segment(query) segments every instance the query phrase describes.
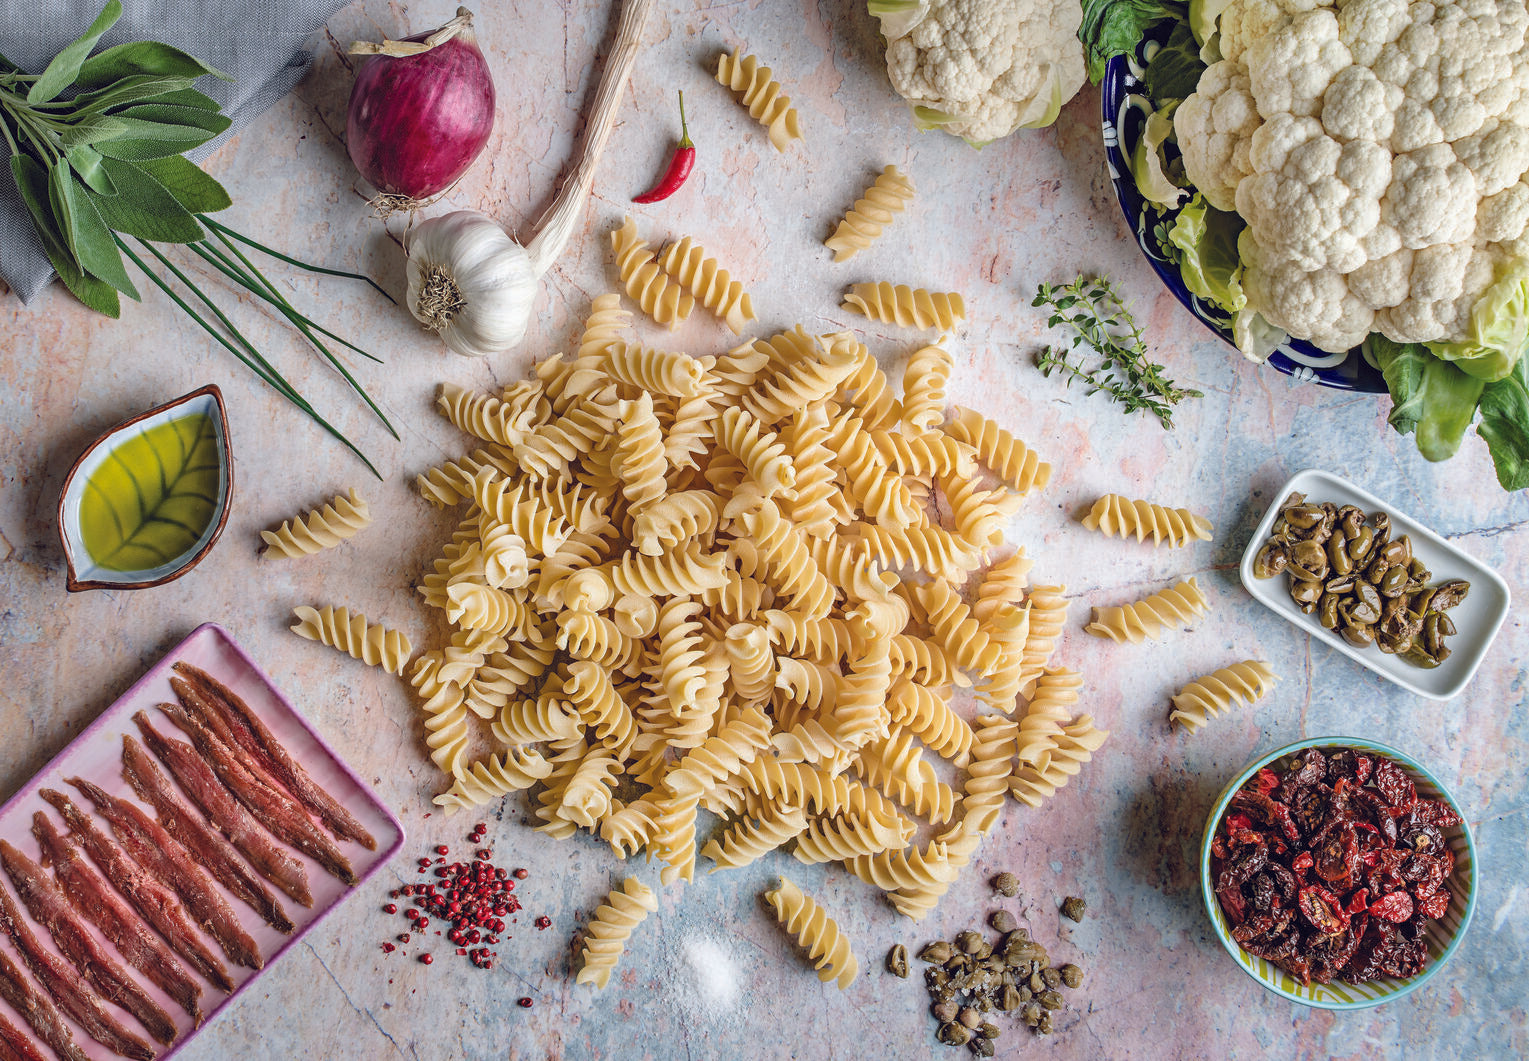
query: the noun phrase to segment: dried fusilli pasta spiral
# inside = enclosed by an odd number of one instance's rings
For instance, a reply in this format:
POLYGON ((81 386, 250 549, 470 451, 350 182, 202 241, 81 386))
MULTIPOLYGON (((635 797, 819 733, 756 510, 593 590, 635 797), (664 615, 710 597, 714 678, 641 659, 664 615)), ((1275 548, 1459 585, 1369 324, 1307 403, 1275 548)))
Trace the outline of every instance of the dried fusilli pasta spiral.
POLYGON ((846 989, 858 974, 858 963, 853 954, 848 939, 844 936, 836 922, 823 911, 814 900, 783 876, 777 888, 766 892, 765 898, 775 911, 776 917, 787 933, 794 936, 815 963, 819 978, 822 982, 835 981, 841 989, 846 989))
POLYGON ((936 580, 915 589, 915 595, 925 610, 936 640, 962 667, 988 674, 997 667, 1002 653, 972 615, 970 609, 950 585, 942 580, 936 580))
POLYGON ((613 469, 621 480, 621 490, 633 515, 660 498, 668 491, 664 477, 667 469, 660 426, 654 414, 651 394, 644 393, 635 401, 622 401, 619 406, 620 422, 617 431, 613 469))
POLYGON ((500 712, 492 727, 493 735, 504 744, 514 746, 545 742, 561 743, 579 735, 583 727, 582 720, 571 705, 553 694, 510 701, 500 712))
POLYGON ((797 112, 768 67, 761 66, 754 55, 739 55, 739 48, 730 53, 724 53, 719 57, 716 80, 734 92, 753 118, 767 128, 771 145, 783 152, 791 140, 802 138, 797 112))
POLYGON ((1011 792, 1016 799, 1032 807, 1037 807, 1079 772, 1082 764, 1089 761, 1108 736, 1110 731, 1098 729, 1089 715, 1080 715, 1065 728, 1044 760, 1036 766, 1022 766, 1015 774, 1010 783, 1011 792))
POLYGON ((1021 764, 1034 765, 1054 746, 1071 714, 1071 707, 1077 703, 1082 685, 1081 674, 1064 668, 1045 668, 1037 680, 1024 717, 1019 722, 1017 756, 1021 764))
POLYGON ((628 216, 620 228, 612 232, 612 244, 619 276, 629 295, 655 323, 675 328, 689 316, 694 306, 694 298, 667 277, 656 261, 647 243, 638 236, 635 221, 628 216))
POLYGON ((700 361, 688 354, 657 349, 615 340, 605 346, 606 369, 612 378, 647 390, 653 394, 685 398, 695 397, 702 392, 705 371, 700 361))
POLYGON ((436 407, 454 426, 481 439, 509 447, 521 441, 535 413, 535 405, 527 403, 517 404, 505 402, 494 396, 475 393, 452 383, 441 383, 436 407))
POLYGON ((927 432, 942 424, 945 418, 946 387, 953 365, 951 355, 937 343, 923 347, 912 355, 904 373, 902 389, 903 422, 917 432, 927 432))
POLYGON ((768 629, 755 623, 740 623, 729 627, 726 632, 724 646, 727 656, 733 688, 739 702, 746 705, 758 704, 768 699, 775 685, 775 661, 768 629))
POLYGON ((590 661, 578 661, 569 665, 567 677, 563 685, 562 694, 578 712, 583 723, 595 729, 595 738, 603 743, 623 750, 630 747, 635 732, 635 724, 631 710, 612 680, 610 674, 590 661))
POLYGON ((836 392, 842 383, 859 367, 861 345, 848 333, 841 333, 819 340, 804 354, 757 382, 743 397, 744 407, 763 422, 771 424, 791 418, 814 403, 820 402, 836 392))
POLYGON ((993 827, 1001 811, 1010 780, 1018 726, 1013 720, 994 715, 981 715, 974 725, 974 739, 963 798, 963 819, 969 829, 984 834, 993 827))
POLYGON ((758 510, 743 516, 743 523, 754 540, 767 566, 771 583, 790 600, 793 610, 804 619, 825 618, 834 602, 834 590, 813 559, 800 532, 785 519, 773 502, 765 501, 758 510))
POLYGON ((894 219, 894 215, 903 211, 914 195, 913 183, 894 165, 889 164, 854 204, 837 226, 835 231, 825 242, 826 247, 835 252, 834 262, 843 262, 868 247, 894 219))
POLYGON ((980 622, 987 623, 1003 608, 1023 603, 1029 583, 1028 575, 1034 563, 1021 546, 1013 555, 993 563, 984 573, 977 591, 977 599, 973 606, 973 613, 980 622))
POLYGON ((720 839, 709 840, 700 853, 714 862, 711 872, 721 869, 740 868, 749 864, 800 834, 806 826, 806 812, 803 807, 774 804, 768 804, 756 818, 739 822, 725 832, 720 839))
POLYGON ((511 792, 527 790, 552 773, 552 766, 536 751, 528 749, 513 749, 474 763, 457 777, 449 790, 435 797, 433 803, 445 807, 448 816, 463 808, 485 805, 511 792))
POLYGON ((262 531, 261 536, 269 550, 289 558, 312 554, 336 546, 370 525, 371 517, 367 503, 353 487, 347 495, 337 496, 329 503, 292 520, 283 522, 276 532, 262 531))
POLYGON ((1169 716, 1170 722, 1177 721, 1192 733, 1197 732, 1210 717, 1216 716, 1235 705, 1249 707, 1266 694, 1278 678, 1266 662, 1246 660, 1218 670, 1191 682, 1172 698, 1173 708, 1169 716))
POLYGON ((731 407, 724 411, 717 424, 715 437, 718 443, 742 462, 753 480, 767 497, 791 489, 795 482, 795 472, 789 455, 775 433, 769 430, 757 419, 741 407, 731 407))
POLYGON ((798 838, 794 856, 805 864, 844 860, 902 847, 911 840, 915 832, 915 824, 902 814, 872 813, 850 814, 819 818, 811 822, 798 838))
POLYGON ((1028 686, 1037 679, 1049 662, 1065 626, 1068 602, 1064 595, 1065 586, 1035 586, 1029 594, 1029 629, 1023 652, 1021 677, 1022 685, 1028 686))
POLYGON ((1084 628, 1088 633, 1120 642, 1138 642, 1157 637, 1167 628, 1188 623, 1204 615, 1208 607, 1208 603, 1195 578, 1191 578, 1153 594, 1140 601, 1128 605, 1093 608, 1092 621, 1084 628))
POLYGON ((721 509, 720 498, 714 492, 706 490, 688 490, 667 493, 635 514, 632 533, 633 544, 645 555, 660 556, 665 550, 677 547, 684 541, 711 533, 717 527, 721 509))
POLYGON ((919 510, 903 481, 890 471, 859 418, 846 414, 833 421, 827 443, 842 460, 842 468, 852 497, 868 515, 893 528, 908 528, 919 522, 919 510))
POLYGON ((578 984, 591 984, 598 988, 604 988, 622 955, 627 941, 638 924, 658 909, 657 898, 654 892, 635 878, 627 877, 620 887, 611 891, 605 903, 600 906, 584 931, 585 943, 582 952, 582 964, 575 978, 578 984))
POLYGON ((704 248, 686 235, 679 241, 670 245, 659 260, 661 266, 668 275, 691 294, 695 301, 724 322, 735 335, 742 333, 747 323, 755 319, 751 297, 717 260, 708 256, 704 248))
POLYGON ((1125 538, 1134 535, 1139 543, 1150 535, 1156 547, 1164 542, 1173 547, 1185 546, 1193 539, 1211 541, 1213 528, 1209 520, 1184 508, 1171 508, 1143 500, 1131 500, 1117 494, 1109 494, 1099 498, 1082 522, 1085 527, 1109 536, 1125 538))
POLYGON ((873 320, 905 327, 950 331, 965 318, 964 300, 958 292, 936 292, 883 281, 878 283, 864 283, 852 285, 843 302, 843 306, 873 320))
POLYGON ((955 440, 975 447, 978 458, 986 465, 1010 488, 1022 494, 1045 487, 1050 479, 1051 465, 1043 461, 1019 439, 990 419, 973 410, 957 407, 954 416, 942 429, 955 440))
POLYGON ((892 722, 914 734, 933 752, 960 765, 964 765, 973 739, 972 727, 951 707, 950 698, 933 688, 903 678, 895 680, 888 697, 888 707, 892 722))
POLYGON ((412 653, 412 646, 407 636, 378 624, 370 624, 361 613, 352 614, 348 608, 298 606, 293 612, 299 621, 290 628, 300 636, 339 650, 368 665, 378 666, 400 677, 412 653))

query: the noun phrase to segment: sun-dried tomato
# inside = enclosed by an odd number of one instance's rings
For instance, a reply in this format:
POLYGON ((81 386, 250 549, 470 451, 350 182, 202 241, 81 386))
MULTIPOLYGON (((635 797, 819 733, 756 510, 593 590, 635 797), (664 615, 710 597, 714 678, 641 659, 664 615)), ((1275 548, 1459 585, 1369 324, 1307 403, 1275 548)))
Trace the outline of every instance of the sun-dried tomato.
POLYGON ((1251 829, 1253 825, 1252 819, 1245 814, 1231 813, 1226 816, 1225 821, 1226 832, 1231 833, 1251 829))
POLYGON ((1300 840, 1301 834, 1286 806, 1261 793, 1245 789, 1238 792, 1230 802, 1233 807, 1243 810, 1256 820, 1279 827, 1288 841, 1295 843, 1300 840))
POLYGON ((1375 785, 1388 806, 1396 810, 1410 810, 1417 801, 1416 785, 1402 768, 1390 760, 1382 759, 1377 762, 1374 772, 1375 785))
POLYGON ((1447 889, 1440 888, 1432 893, 1418 899, 1415 905, 1415 915, 1430 919, 1437 919, 1443 917, 1448 908, 1451 896, 1447 889))
POLYGON ((1264 795, 1271 795, 1281 782, 1279 776, 1273 771, 1267 768, 1263 768, 1255 773, 1252 783, 1256 791, 1264 795))
POLYGON ((1330 776, 1343 776, 1352 779, 1356 785, 1362 786, 1370 779, 1375 761, 1370 757, 1349 749, 1345 749, 1335 753, 1329 757, 1329 766, 1330 776))
POLYGON ((1292 816, 1305 835, 1310 835, 1316 832, 1327 815, 1328 797, 1330 790, 1326 785, 1309 785, 1296 789, 1290 802, 1292 816))
POLYGON ((1381 898, 1370 904, 1367 911, 1373 916, 1394 923, 1404 922, 1413 915, 1414 904, 1412 897, 1404 891, 1396 891, 1381 898))
POLYGON ((1430 824, 1440 828, 1446 828, 1461 824, 1464 820, 1445 803, 1439 800, 1419 799, 1410 811, 1410 824, 1430 824))
POLYGON ((1448 846, 1440 830, 1435 825, 1419 824, 1402 831, 1397 843, 1405 851, 1436 856, 1448 846))
POLYGON ((1322 935, 1333 935, 1344 930, 1348 924, 1348 914, 1344 911, 1342 901, 1331 892, 1321 886, 1311 886, 1300 890, 1298 894, 1298 907, 1305 920, 1322 935))
POLYGON ((1293 860, 1290 868, 1296 876, 1302 877, 1311 870, 1314 864, 1314 859, 1309 851, 1302 851, 1293 860))
POLYGON ((1367 888, 1359 888, 1351 895, 1345 908, 1346 912, 1353 915, 1365 912, 1367 908, 1368 892, 1367 888))
POLYGON ((1365 816, 1391 844, 1395 844, 1397 837, 1397 824, 1386 805, 1372 789, 1359 789, 1352 794, 1351 805, 1362 810, 1365 816))
POLYGON ((1348 883, 1361 866, 1361 861, 1356 831, 1353 822, 1338 822, 1335 828, 1329 829, 1315 851, 1315 872, 1321 879, 1346 890, 1348 883))

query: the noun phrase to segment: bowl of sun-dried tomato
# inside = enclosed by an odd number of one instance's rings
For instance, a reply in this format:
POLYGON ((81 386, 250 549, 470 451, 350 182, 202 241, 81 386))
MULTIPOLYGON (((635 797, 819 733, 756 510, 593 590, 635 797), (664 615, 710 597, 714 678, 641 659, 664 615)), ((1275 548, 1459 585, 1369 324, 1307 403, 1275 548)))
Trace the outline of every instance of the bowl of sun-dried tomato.
POLYGON ((1223 945, 1242 968, 1265 987, 1290 1000, 1320 1009, 1359 1009, 1390 1001, 1419 988, 1440 969, 1459 945, 1471 919, 1477 891, 1474 839, 1455 799, 1425 767, 1399 750, 1359 738, 1323 736, 1291 744, 1253 760, 1222 792, 1208 818, 1201 853, 1201 885, 1207 911, 1223 945))

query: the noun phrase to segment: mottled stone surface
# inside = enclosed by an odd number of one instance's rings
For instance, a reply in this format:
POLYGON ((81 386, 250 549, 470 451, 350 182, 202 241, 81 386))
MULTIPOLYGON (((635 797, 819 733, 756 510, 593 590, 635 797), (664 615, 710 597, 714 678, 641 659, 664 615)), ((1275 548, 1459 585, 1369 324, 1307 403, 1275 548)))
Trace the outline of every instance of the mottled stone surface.
MULTIPOLYGON (((520 826, 520 805, 506 805, 488 832, 498 860, 532 869, 520 891, 528 907, 492 974, 475 970, 438 943, 431 968, 378 947, 400 924, 380 915, 384 883, 360 893, 181 1055, 191 1061, 237 1057, 418 1058, 958 1057, 935 1043, 920 986, 880 972, 891 943, 917 944, 978 922, 991 907, 985 878, 1004 867, 1019 874, 1032 933, 1089 974, 1051 1044, 1032 1044, 1006 1019, 1000 1054, 1088 1058, 1346 1057, 1497 1058, 1529 1053, 1524 984, 1529 974, 1525 669, 1529 632, 1516 608, 1467 694, 1441 706, 1402 693, 1259 608, 1239 588, 1234 567, 1254 523, 1289 473, 1325 467, 1394 502, 1499 570, 1519 600, 1529 597, 1529 500, 1502 495, 1474 435, 1452 463, 1431 467, 1385 425, 1387 401, 1306 387, 1235 358, 1174 303, 1130 244, 1104 175, 1095 92, 1087 89, 1050 130, 1022 134, 978 152, 939 134, 918 135, 886 84, 874 23, 858 0, 757 3, 672 4, 655 18, 584 227, 546 281, 524 350, 483 365, 454 358, 364 286, 272 268, 284 291, 388 362, 356 369, 403 435, 393 442, 329 371, 256 307, 242 306, 236 318, 306 394, 378 462, 381 484, 153 294, 108 323, 55 289, 29 308, 0 300, 0 733, 0 796, 14 790, 170 646, 205 619, 224 622, 406 821, 410 856, 441 841, 463 847, 471 817, 425 816, 438 789, 408 686, 285 632, 292 606, 343 602, 433 645, 444 635, 411 588, 450 530, 412 491, 413 474, 471 447, 430 409, 437 380, 487 387, 520 378, 530 357, 568 348, 591 296, 611 286, 604 235, 664 162, 676 125, 673 89, 684 88, 700 162, 689 186, 669 203, 634 210, 646 234, 698 237, 753 291, 762 329, 859 325, 836 305, 846 283, 881 278, 965 292, 972 318, 958 340, 953 399, 999 417, 1056 464, 1053 484, 1015 519, 1009 535, 1038 556, 1035 579, 1066 582, 1074 610, 1058 659, 1087 675, 1083 706, 1114 732, 1095 762, 1041 811, 1015 806, 929 921, 914 927, 853 878, 777 855, 749 869, 666 890, 603 994, 572 986, 568 973, 571 935, 624 870, 656 883, 656 866, 624 866, 588 837, 561 845, 520 826), (1203 910, 1195 873, 1202 818, 1218 790, 1252 755, 1305 735, 1364 733, 1419 755, 1462 799, 1478 836, 1483 887, 1468 940, 1445 974, 1403 1002, 1347 1016, 1304 1009, 1261 991, 1219 948, 1203 910), (68 596, 52 517, 65 470, 88 439, 120 419, 212 380, 225 389, 239 467, 234 509, 222 542, 193 574, 162 589, 68 596), (1027 305, 1038 280, 1068 280, 1083 270, 1116 277, 1172 375, 1206 393, 1181 409, 1173 433, 1039 375, 1031 360, 1045 321, 1027 305), (782 870, 819 898, 853 938, 865 972, 847 993, 818 983, 767 917, 757 896, 782 870), (1210 619, 1154 645, 1113 646, 1080 633, 1090 605, 1121 602, 1195 572, 1215 604, 1210 619), (1216 541, 1176 552, 1108 541, 1080 529, 1076 514, 1110 490, 1187 505, 1215 520, 1216 541), (1166 696, 1192 676, 1247 656, 1270 659, 1284 679, 1266 702, 1187 737, 1166 727, 1166 696), (781 156, 706 70, 719 51, 743 41, 777 69, 800 108, 807 140, 781 156), (287 563, 256 556, 257 532, 354 484, 371 502, 378 524, 331 554, 287 563), (819 243, 871 176, 889 161, 911 174, 920 196, 871 253, 837 266, 819 243), (1073 892, 1090 900, 1084 924, 1059 923, 1056 901, 1073 892)), ((229 223, 300 256, 369 271, 401 295, 402 256, 360 197, 339 140, 350 75, 326 54, 308 83, 208 163, 236 198, 229 223)), ((592 58, 610 34, 606 6, 520 2, 486 5, 478 21, 501 93, 501 121, 488 153, 450 198, 523 231, 548 203, 592 83, 592 58)), ((330 24, 336 40, 418 31, 446 20, 451 3, 355 3, 330 24)), ((701 354, 732 345, 726 332, 700 312, 675 336, 648 335, 701 354)), ((894 371, 916 345, 912 333, 870 327, 864 336, 894 371)))

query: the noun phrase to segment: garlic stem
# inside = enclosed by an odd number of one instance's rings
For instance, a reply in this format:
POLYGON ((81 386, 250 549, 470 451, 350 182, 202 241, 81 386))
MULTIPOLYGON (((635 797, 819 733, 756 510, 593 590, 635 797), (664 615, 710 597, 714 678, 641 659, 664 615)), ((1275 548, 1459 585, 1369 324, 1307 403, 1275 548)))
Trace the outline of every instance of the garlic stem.
POLYGON ((537 233, 527 247, 534 275, 544 275, 564 249, 580 219, 594 180, 600 157, 614 125, 640 43, 643 28, 655 0, 627 0, 598 88, 581 149, 578 165, 563 186, 553 204, 536 226, 537 233))

